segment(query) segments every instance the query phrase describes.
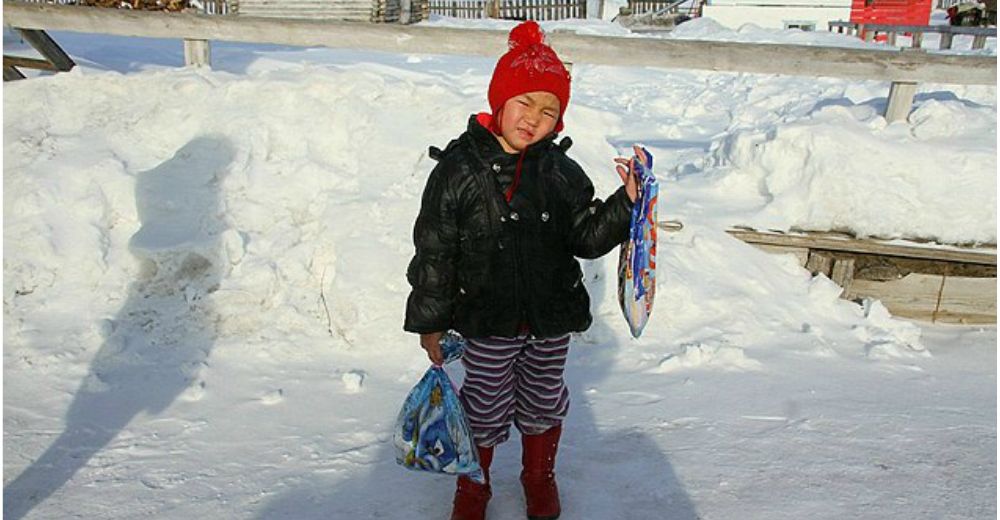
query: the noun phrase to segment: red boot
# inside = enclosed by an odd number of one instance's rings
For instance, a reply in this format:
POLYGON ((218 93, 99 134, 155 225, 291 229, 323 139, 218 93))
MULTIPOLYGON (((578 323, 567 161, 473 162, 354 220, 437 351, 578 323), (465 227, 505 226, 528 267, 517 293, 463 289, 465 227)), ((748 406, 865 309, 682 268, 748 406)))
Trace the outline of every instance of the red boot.
POLYGON ((492 496, 490 483, 489 468, 493 457, 494 447, 485 447, 477 446, 480 464, 483 470, 486 484, 479 484, 464 476, 458 478, 456 493, 454 499, 451 520, 484 520, 488 502, 492 496))
POLYGON ((556 520, 560 515, 560 505, 557 485, 555 480, 554 469, 556 454, 561 432, 561 424, 539 435, 522 435, 522 458, 523 470, 520 477, 524 490, 529 520, 556 520))

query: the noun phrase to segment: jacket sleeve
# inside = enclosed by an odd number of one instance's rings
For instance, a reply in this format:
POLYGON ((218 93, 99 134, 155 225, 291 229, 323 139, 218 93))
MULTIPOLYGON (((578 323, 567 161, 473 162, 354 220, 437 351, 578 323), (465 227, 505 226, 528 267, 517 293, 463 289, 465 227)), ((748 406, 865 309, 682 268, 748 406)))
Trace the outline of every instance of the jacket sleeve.
POLYGON ((628 234, 633 203, 628 197, 623 186, 618 189, 605 201, 594 198, 594 188, 590 180, 575 162, 567 158, 562 165, 566 172, 572 217, 572 226, 569 243, 572 253, 578 257, 592 259, 605 255, 628 238, 628 234))
POLYGON ((414 225, 413 238, 416 252, 407 269, 407 279, 413 290, 407 299, 404 330, 416 333, 428 333, 446 331, 451 325, 453 308, 457 285, 455 279, 458 242, 455 201, 446 181, 447 168, 444 163, 439 163, 432 172, 424 189, 420 211, 414 225))

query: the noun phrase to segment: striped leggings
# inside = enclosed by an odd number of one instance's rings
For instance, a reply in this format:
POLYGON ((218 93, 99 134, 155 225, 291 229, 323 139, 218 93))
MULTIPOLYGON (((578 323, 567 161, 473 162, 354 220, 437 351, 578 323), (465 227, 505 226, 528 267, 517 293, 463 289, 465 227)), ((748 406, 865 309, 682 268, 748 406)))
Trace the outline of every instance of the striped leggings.
POLYGON ((569 408, 569 395, 562 377, 570 338, 567 334, 554 338, 541 339, 528 336, 506 337, 469 338, 462 360, 466 373, 460 395, 476 444, 485 447, 493 446, 508 440, 512 421, 522 434, 537 435, 561 423, 569 408))

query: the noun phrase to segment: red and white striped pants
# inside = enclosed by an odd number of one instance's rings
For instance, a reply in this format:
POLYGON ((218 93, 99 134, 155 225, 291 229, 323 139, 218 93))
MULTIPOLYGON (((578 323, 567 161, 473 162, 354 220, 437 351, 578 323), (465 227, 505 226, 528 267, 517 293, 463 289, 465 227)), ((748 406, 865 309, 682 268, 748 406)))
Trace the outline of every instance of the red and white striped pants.
POLYGON ((507 440, 512 421, 522 434, 539 434, 564 421, 569 405, 569 397, 563 377, 570 336, 566 334, 555 338, 539 339, 528 336, 506 337, 469 338, 462 360, 466 373, 460 396, 470 424, 475 443, 480 446, 494 446, 507 440))

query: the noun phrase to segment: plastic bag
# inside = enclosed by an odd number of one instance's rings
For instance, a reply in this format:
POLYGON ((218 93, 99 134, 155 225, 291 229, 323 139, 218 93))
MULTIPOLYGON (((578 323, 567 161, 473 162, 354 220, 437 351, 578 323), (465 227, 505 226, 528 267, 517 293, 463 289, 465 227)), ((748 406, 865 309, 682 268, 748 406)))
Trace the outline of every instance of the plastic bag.
POLYGON ((657 209, 658 183, 652 169, 653 157, 645 148, 639 147, 640 153, 632 158, 631 168, 639 178, 638 196, 632 210, 629 237, 622 245, 620 251, 618 274, 618 299, 631 333, 635 338, 639 337, 651 314, 656 285, 655 280, 657 230, 657 209))
MULTIPOLYGON (((479 483, 485 482, 470 428, 456 390, 442 366, 434 365, 429 368, 422 378, 407 396, 396 421, 393 440, 397 463, 409 469, 427 472, 466 476, 479 483)), ((464 350, 465 340, 452 330, 441 338, 441 344, 446 363, 459 358, 464 350)))

